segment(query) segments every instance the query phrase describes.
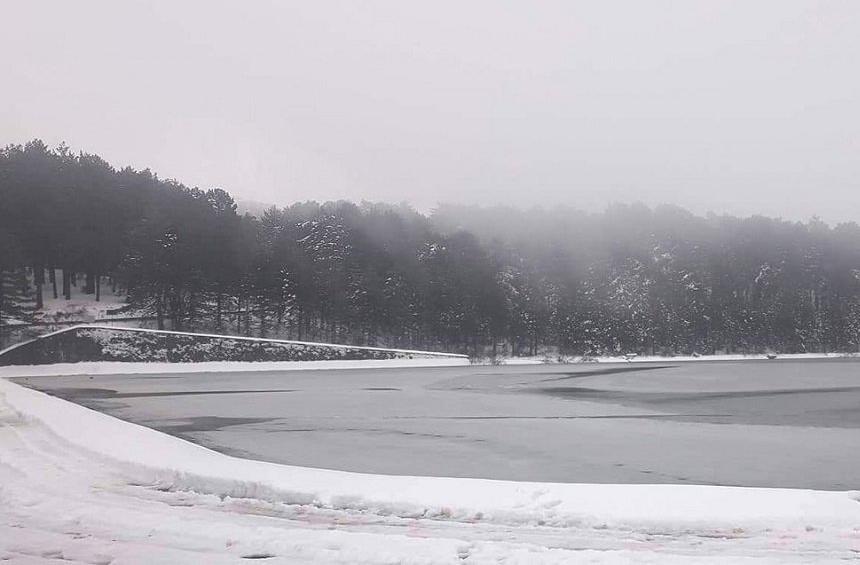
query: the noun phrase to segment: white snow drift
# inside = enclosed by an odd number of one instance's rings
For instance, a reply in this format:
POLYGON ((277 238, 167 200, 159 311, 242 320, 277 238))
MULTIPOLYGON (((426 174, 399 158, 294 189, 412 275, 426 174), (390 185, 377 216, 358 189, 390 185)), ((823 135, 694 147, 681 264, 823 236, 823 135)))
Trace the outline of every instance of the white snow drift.
POLYGON ((860 493, 701 486, 552 484, 466 479, 369 475, 287 466, 236 458, 0 380, 0 559, 61 559, 109 563, 136 562, 227 562, 244 557, 267 557, 280 562, 409 563, 497 562, 505 558, 507 563, 620 562, 825 562, 856 558, 860 548, 860 493))

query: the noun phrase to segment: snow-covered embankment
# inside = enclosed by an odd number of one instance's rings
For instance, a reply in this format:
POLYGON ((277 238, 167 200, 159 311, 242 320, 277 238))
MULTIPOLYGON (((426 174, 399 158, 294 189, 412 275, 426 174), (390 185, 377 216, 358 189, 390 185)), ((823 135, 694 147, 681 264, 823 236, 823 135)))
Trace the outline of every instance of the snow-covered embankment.
POLYGON ((213 363, 304 363, 324 361, 335 362, 359 361, 422 360, 452 364, 469 364, 467 356, 449 353, 261 338, 93 325, 79 325, 52 332, 0 351, 0 365, 44 365, 111 362, 116 363, 177 363, 190 364, 213 363))
MULTIPOLYGON (((83 531, 90 520, 107 529, 110 513, 116 513, 115 523, 131 530, 110 533, 108 537, 133 538, 143 534, 127 523, 126 514, 139 512, 140 497, 168 503, 152 507, 156 522, 185 511, 170 505, 179 499, 199 512, 200 528, 236 523, 233 543, 227 539, 221 553, 228 556, 253 549, 283 556, 285 540, 294 538, 282 529, 306 527, 282 521, 283 516, 311 515, 344 533, 366 536, 369 523, 379 538, 370 544, 354 537, 355 547, 335 555, 320 549, 331 545, 331 539, 313 534, 304 545, 291 545, 294 556, 348 562, 360 553, 367 562, 389 561, 392 554, 370 547, 383 543, 403 550, 401 561, 430 563, 460 560, 466 542, 466 556, 492 558, 524 551, 531 557, 520 562, 554 562, 572 557, 566 549, 599 549, 605 558, 620 552, 642 557, 658 552, 661 562, 685 555, 757 556, 778 562, 813 558, 820 560, 851 558, 860 550, 860 494, 849 492, 672 485, 599 485, 531 483, 469 479, 366 475, 272 464, 227 456, 156 431, 123 421, 0 379, 0 409, 4 431, 0 439, 0 467, 5 474, 2 492, 4 526, 15 523, 31 529, 60 518, 56 508, 75 507, 62 527, 75 520, 83 531), (260 539, 242 529, 249 518, 243 509, 272 516, 266 526, 281 528, 260 539), (45 495, 20 487, 30 477, 51 476, 52 498, 33 505, 32 500, 45 495), (404 526, 419 528, 427 540, 403 540, 404 526), (63 500, 65 489, 83 499, 63 500), (230 549, 246 534, 244 549, 230 549), (30 463, 15 460, 29 450, 30 463), (110 503, 102 501, 105 489, 111 493, 110 503)), ((160 539, 158 543, 182 547, 185 542, 160 539)))

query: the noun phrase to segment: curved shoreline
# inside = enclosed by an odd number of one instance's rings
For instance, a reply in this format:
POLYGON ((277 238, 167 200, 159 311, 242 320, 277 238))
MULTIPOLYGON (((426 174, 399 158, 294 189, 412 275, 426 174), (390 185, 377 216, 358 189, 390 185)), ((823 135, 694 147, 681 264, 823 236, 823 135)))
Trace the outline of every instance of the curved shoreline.
POLYGON ((796 489, 725 487, 701 485, 629 485, 519 482, 479 479, 374 475, 299 467, 243 459, 221 454, 187 441, 77 405, 0 379, 0 390, 9 406, 27 417, 37 419, 64 440, 130 467, 171 488, 231 496, 246 496, 338 508, 354 508, 410 516, 419 515, 471 520, 480 513, 484 519, 561 525, 586 522, 663 523, 680 520, 692 524, 710 523, 719 527, 796 526, 812 521, 835 524, 850 518, 860 527, 860 495, 855 491, 837 492, 796 489))

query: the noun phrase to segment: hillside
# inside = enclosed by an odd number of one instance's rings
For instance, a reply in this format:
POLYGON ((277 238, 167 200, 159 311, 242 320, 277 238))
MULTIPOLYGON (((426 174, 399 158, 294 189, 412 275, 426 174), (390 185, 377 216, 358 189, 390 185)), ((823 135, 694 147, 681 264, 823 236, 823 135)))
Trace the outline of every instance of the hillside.
POLYGON ((49 148, 35 141, 0 151, 0 327, 0 343, 21 323, 79 315, 96 319, 102 307, 75 303, 78 291, 111 302, 114 288, 138 317, 147 317, 154 328, 400 348, 462 352, 478 357, 534 355, 546 349, 574 355, 671 355, 856 351, 860 345, 860 226, 853 223, 830 226, 816 219, 803 223, 761 217, 697 216, 679 208, 615 205, 596 215, 562 207, 550 210, 443 206, 426 216, 404 205, 300 202, 255 216, 241 215, 231 195, 222 189, 188 187, 145 170, 116 169, 96 155, 49 148), (55 284, 63 306, 53 299, 55 284))

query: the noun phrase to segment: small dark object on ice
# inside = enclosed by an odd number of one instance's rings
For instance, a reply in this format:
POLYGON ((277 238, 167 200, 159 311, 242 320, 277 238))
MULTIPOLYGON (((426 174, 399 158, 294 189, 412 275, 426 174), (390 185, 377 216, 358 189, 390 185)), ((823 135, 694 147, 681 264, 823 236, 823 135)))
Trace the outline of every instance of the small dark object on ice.
POLYGON ((766 358, 771 360, 777 358, 777 354, 775 353, 767 353, 766 356, 766 358))

